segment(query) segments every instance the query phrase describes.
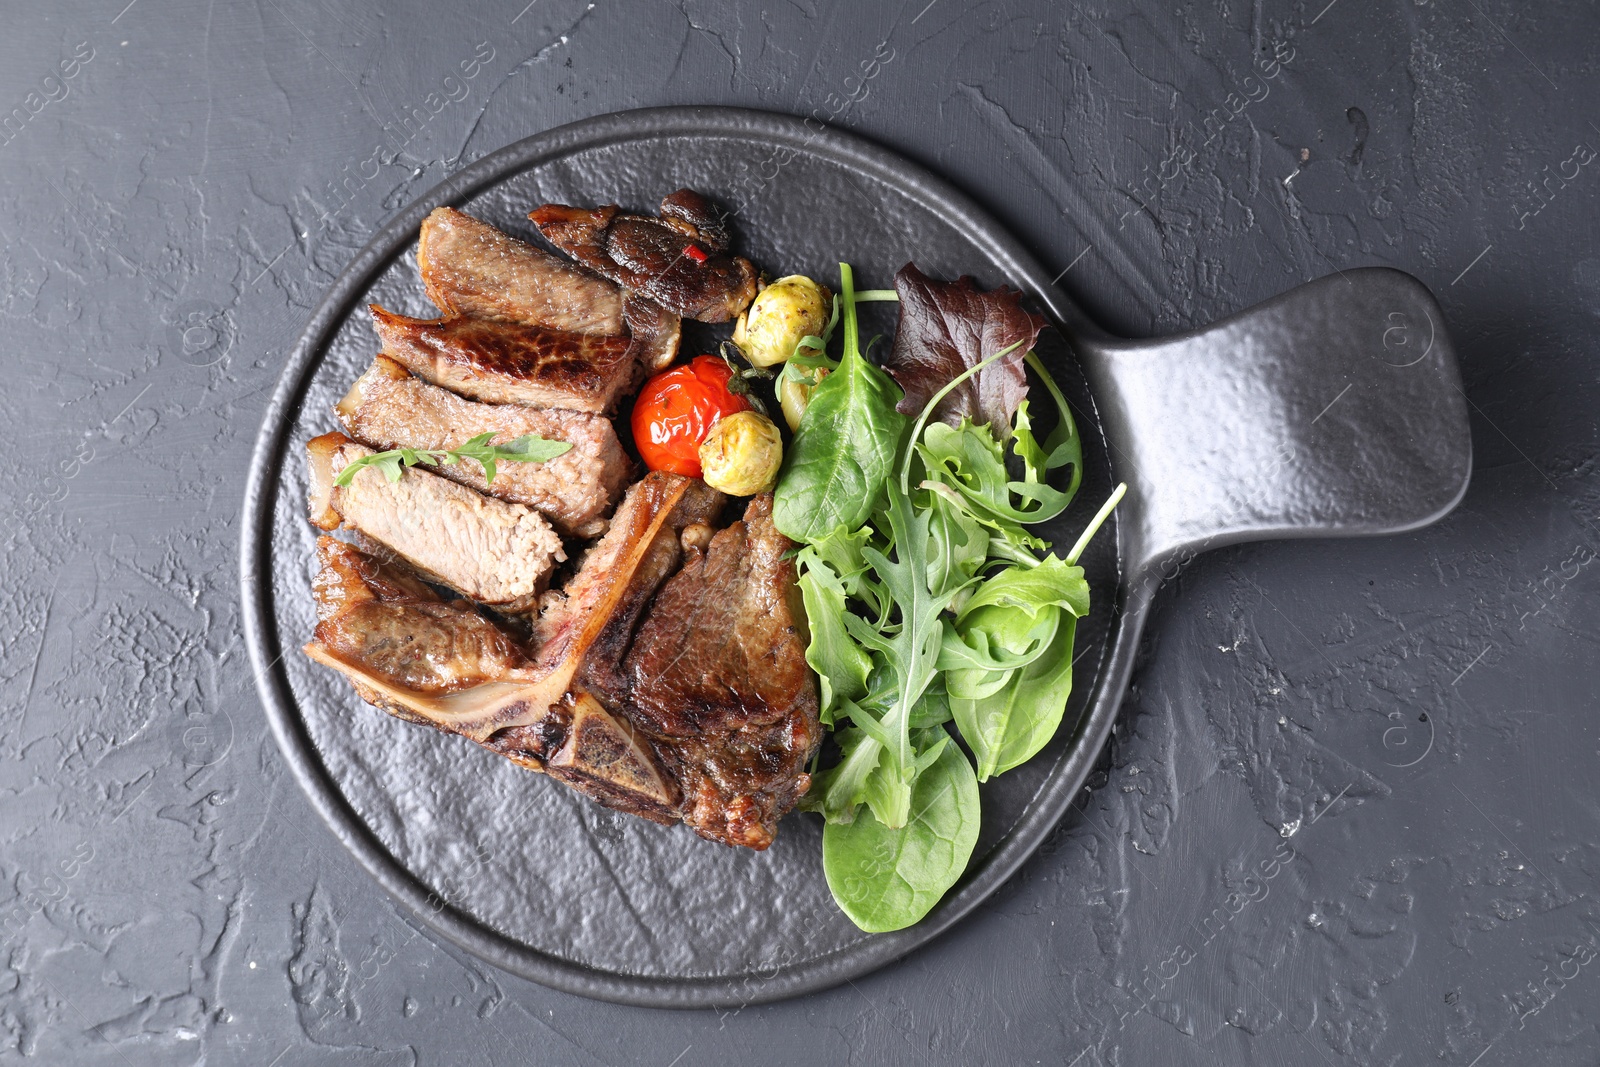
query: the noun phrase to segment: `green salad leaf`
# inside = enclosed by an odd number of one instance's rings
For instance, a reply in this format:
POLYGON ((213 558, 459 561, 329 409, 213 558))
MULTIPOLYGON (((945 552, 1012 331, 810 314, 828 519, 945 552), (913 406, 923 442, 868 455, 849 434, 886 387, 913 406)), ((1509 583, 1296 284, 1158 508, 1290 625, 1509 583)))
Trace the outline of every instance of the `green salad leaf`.
POLYGON ((884 747, 884 784, 872 808, 880 821, 892 829, 906 825, 917 766, 910 735, 913 712, 933 681, 943 633, 940 617, 959 587, 934 591, 927 586, 930 513, 913 508, 909 496, 890 492, 887 511, 892 556, 869 544, 862 551, 875 580, 881 584, 898 615, 898 622, 881 628, 851 612, 843 618, 852 637, 882 660, 894 681, 891 700, 876 715, 871 708, 858 706, 850 720, 874 736, 884 747))
POLYGON ((952 285, 921 280, 926 293, 909 316, 904 302, 892 363, 921 404, 911 407, 859 348, 857 300, 846 264, 835 311, 844 326, 843 354, 834 366, 825 353, 832 326, 794 359, 833 371, 814 388, 775 491, 774 520, 800 547, 795 556, 811 634, 806 658, 820 679, 822 721, 832 728, 840 759, 816 769, 801 808, 824 815, 824 868, 837 903, 861 928, 875 932, 903 928, 921 919, 964 871, 975 842, 979 817, 978 784, 1037 755, 1059 729, 1070 693, 1076 622, 1090 611, 1089 587, 1077 559, 1125 490, 1120 486, 1063 558, 1029 528, 1066 510, 1082 482, 1083 444, 1064 396, 1032 350, 1016 355, 1038 332, 1012 292, 980 293, 968 279, 952 285), (1021 367, 1033 367, 1055 402, 1057 422, 1041 443, 1034 432, 1021 367), (923 322, 920 317, 952 308, 972 321, 923 322), (993 351, 989 346, 1005 336, 1020 338, 993 351), (904 413, 921 410, 908 429, 904 413), (972 749, 974 766, 954 737, 972 749))
POLYGON ((808 546, 800 552, 801 568, 799 582, 811 636, 806 655, 807 661, 818 676, 821 690, 820 711, 824 725, 833 725, 835 709, 842 700, 853 700, 864 695, 873 664, 870 656, 850 635, 845 626, 847 583, 815 547, 808 546))
POLYGON ((1063 617, 1051 643, 1029 665, 1008 674, 1004 685, 983 699, 951 699, 950 703, 956 725, 975 756, 977 777, 980 782, 1027 762, 1045 746, 1059 729, 1071 690, 1072 665, 1076 618, 1063 617))
POLYGON ((360 469, 370 466, 378 468, 390 484, 399 481, 405 467, 451 465, 470 459, 482 466, 486 482, 492 482, 497 475, 497 462, 543 462, 566 453, 573 447, 570 442, 549 440, 535 434, 526 434, 498 445, 490 443, 496 434, 491 431, 476 436, 452 450, 425 450, 405 448, 372 453, 358 458, 344 466, 333 482, 340 487, 349 486, 360 469))
POLYGON ((838 366, 815 386, 787 455, 784 474, 775 491, 773 519, 778 529, 795 541, 813 541, 840 527, 853 532, 867 520, 893 465, 906 420, 895 408, 902 391, 880 370, 869 363, 861 352, 850 267, 841 263, 844 350, 838 366))
POLYGON ((966 757, 941 729, 925 731, 917 740, 937 754, 918 777, 912 791, 909 816, 903 828, 888 828, 866 807, 850 822, 834 821, 825 825, 822 844, 824 872, 834 899, 857 926, 872 933, 906 928, 923 918, 965 871, 979 834, 980 806, 976 775, 966 757))

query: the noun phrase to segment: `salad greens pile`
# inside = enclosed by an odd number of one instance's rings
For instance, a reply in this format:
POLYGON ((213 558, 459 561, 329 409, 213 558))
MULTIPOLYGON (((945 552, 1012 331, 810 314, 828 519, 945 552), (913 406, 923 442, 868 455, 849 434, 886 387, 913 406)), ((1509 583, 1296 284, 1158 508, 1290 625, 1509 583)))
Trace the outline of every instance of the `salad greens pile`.
POLYGON ((1089 611, 1089 589, 1077 560, 1125 490, 1120 486, 1063 557, 1027 528, 1060 515, 1074 498, 1082 478, 1082 444, 1067 402, 1031 348, 1044 321, 1026 312, 1014 291, 980 292, 967 277, 953 283, 932 281, 909 265, 896 276, 896 291, 855 292, 850 266, 843 263, 834 321, 843 320, 842 352, 836 361, 825 355, 830 336, 805 338, 784 372, 818 376, 774 493, 774 522, 799 545, 796 567, 812 634, 806 658, 820 679, 822 717, 842 755, 834 766, 816 771, 802 807, 824 815, 823 868, 836 902, 859 927, 872 933, 905 928, 921 919, 966 870, 981 825, 978 783, 1026 762, 1055 735, 1068 701, 1076 621, 1089 611), (860 345, 857 305, 862 299, 900 299, 900 328, 882 369, 868 360, 860 345), (1056 408, 1057 424, 1041 443, 1033 432, 1024 364, 1041 378, 1056 408), (946 727, 952 723, 971 760, 946 727))

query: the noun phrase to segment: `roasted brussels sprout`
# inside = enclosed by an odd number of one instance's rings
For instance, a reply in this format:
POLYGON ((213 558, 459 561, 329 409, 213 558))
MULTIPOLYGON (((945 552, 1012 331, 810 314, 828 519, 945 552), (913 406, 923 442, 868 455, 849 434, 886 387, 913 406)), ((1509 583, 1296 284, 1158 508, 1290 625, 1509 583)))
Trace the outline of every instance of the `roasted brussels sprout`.
POLYGON ((782 461, 782 443, 779 431, 770 419, 754 411, 744 411, 724 416, 714 424, 699 451, 704 481, 713 488, 733 496, 750 496, 773 489, 782 461))
POLYGON ((819 337, 828 324, 832 305, 832 296, 826 288, 804 276, 793 275, 779 279, 761 290, 745 313, 737 322, 733 339, 753 366, 767 367, 782 363, 790 358, 801 340, 808 335, 819 337))
POLYGON ((786 423, 792 432, 798 432, 801 419, 809 403, 812 390, 830 371, 824 367, 808 367, 789 362, 779 373, 776 384, 776 391, 786 423))

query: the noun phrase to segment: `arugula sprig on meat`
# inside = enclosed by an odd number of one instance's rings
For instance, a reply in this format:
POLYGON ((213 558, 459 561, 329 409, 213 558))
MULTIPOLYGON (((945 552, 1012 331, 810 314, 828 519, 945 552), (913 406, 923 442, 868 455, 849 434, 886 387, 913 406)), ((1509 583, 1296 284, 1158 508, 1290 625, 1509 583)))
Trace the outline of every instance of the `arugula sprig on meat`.
POLYGON ((570 442, 549 440, 535 434, 526 434, 500 444, 492 444, 494 432, 487 432, 474 437, 452 450, 427 450, 404 448, 372 453, 358 458, 343 467, 333 483, 341 488, 350 485, 359 470, 369 466, 380 469, 389 483, 399 482, 404 467, 452 465, 468 460, 476 461, 482 468, 486 482, 493 483, 499 462, 544 462, 564 454, 573 447, 570 442))
POLYGON ((827 362, 832 371, 814 390, 775 493, 774 519, 782 531, 801 544, 796 560, 812 635, 806 658, 820 678, 823 721, 833 728, 842 759, 817 773, 803 806, 824 815, 824 867, 834 898, 858 926, 875 932, 904 928, 924 916, 964 871, 976 842, 980 814, 977 783, 1031 759, 1057 732, 1068 699, 1076 622, 1089 611, 1089 590, 1077 558, 1122 494, 1121 486, 1064 558, 1026 528, 1062 514, 1082 483, 1082 445, 1069 406, 1032 348, 1044 321, 1024 311, 1014 291, 980 292, 970 279, 937 283, 909 265, 895 277, 902 315, 885 374, 862 353, 851 269, 842 263, 838 304, 844 341, 837 365, 827 359, 821 337, 804 358, 827 362), (1058 423, 1042 443, 1036 438, 1028 407, 1024 366, 1033 367, 1055 403, 1058 423), (951 724, 976 758, 976 767, 952 741, 951 724))

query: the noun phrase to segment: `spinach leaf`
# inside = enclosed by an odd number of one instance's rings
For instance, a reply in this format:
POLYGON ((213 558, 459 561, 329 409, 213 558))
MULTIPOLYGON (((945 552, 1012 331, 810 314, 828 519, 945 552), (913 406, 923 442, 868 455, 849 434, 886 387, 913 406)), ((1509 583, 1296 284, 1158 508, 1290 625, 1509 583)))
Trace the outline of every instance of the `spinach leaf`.
POLYGON ((778 529, 795 541, 813 541, 838 527, 855 530, 867 521, 890 473, 907 420, 894 408, 902 393, 884 373, 869 363, 861 353, 850 266, 841 263, 841 301, 845 329, 844 348, 838 367, 815 387, 791 445, 775 491, 773 519, 778 529))
POLYGON ((1089 595, 1082 569, 1051 555, 1030 570, 1019 567, 1003 569, 978 587, 953 625, 948 625, 939 660, 958 727, 977 757, 980 781, 1024 761, 1049 739, 1060 722, 1070 684, 1071 635, 1077 618, 1089 612, 1089 595), (1052 659, 1063 653, 1061 630, 1066 629, 1065 664, 1052 659), (1018 749, 1028 753, 1014 762, 1005 762, 1018 749))
POLYGON ((1006 684, 995 694, 976 701, 951 697, 950 704, 957 727, 976 757, 979 782, 1023 764, 1039 752, 1058 730, 1071 692, 1073 650, 1076 619, 1065 613, 1048 648, 1032 663, 1009 674, 1006 684))
POLYGON ((982 699, 1002 690, 1014 670, 1030 664, 1041 656, 1054 639, 1062 614, 1057 608, 1046 608, 1037 614, 991 606, 978 609, 958 627, 947 624, 937 666, 944 675, 948 694, 951 698, 982 699))
POLYGON ((823 833, 823 869, 836 903, 858 927, 869 932, 884 932, 906 928, 924 917, 965 871, 978 837, 981 810, 976 777, 963 752, 940 730, 931 730, 919 739, 931 752, 937 744, 937 758, 917 777, 911 799, 911 815, 901 829, 888 828, 869 810, 859 812, 852 823, 827 823, 823 833))
POLYGON ((1050 555, 1030 569, 1014 568, 1001 571, 983 582, 968 601, 963 615, 985 606, 1016 607, 1033 614, 1043 607, 1054 605, 1063 608, 1080 617, 1089 612, 1089 592, 1083 569, 1050 555))

